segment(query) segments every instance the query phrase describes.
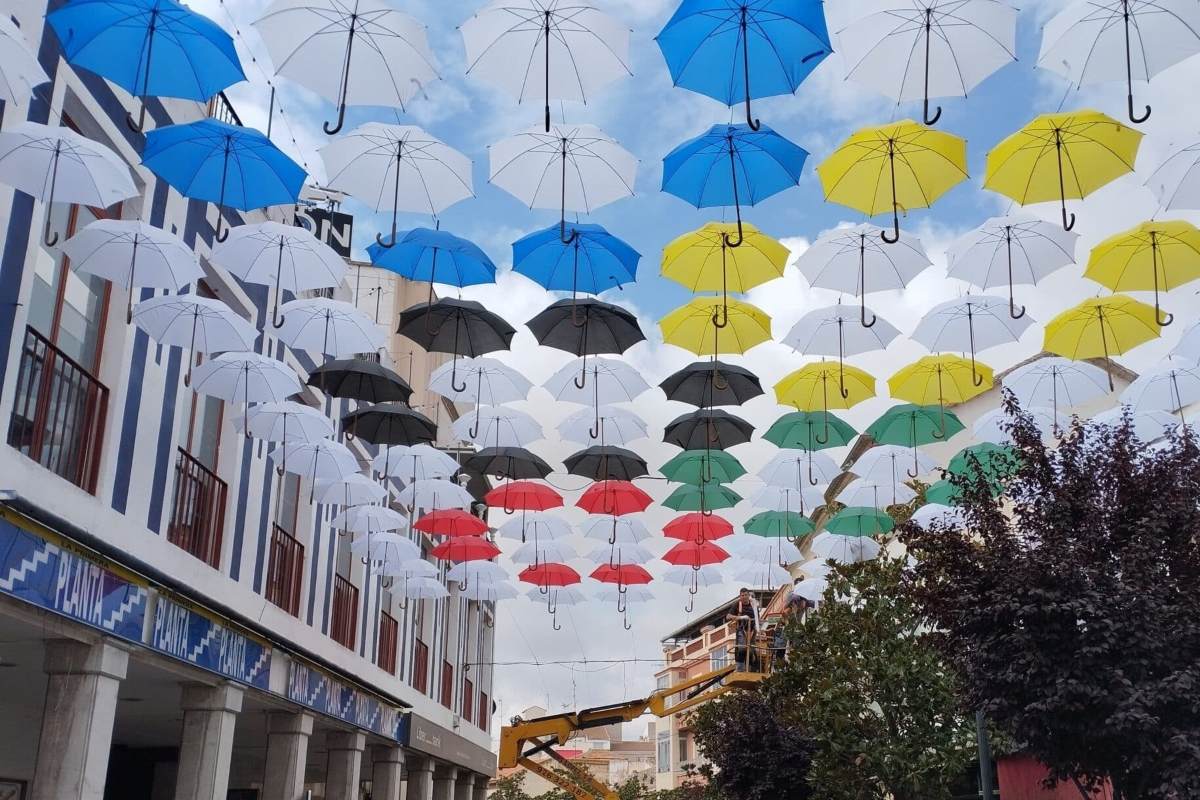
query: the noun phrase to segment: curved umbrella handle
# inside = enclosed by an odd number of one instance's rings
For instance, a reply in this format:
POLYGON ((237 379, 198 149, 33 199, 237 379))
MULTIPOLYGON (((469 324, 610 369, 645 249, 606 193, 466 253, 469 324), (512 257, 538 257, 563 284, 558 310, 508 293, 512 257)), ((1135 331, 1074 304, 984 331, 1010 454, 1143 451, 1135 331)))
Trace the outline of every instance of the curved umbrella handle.
POLYGON ((44 205, 45 223, 43 234, 43 243, 48 247, 54 247, 59 241, 59 233, 51 231, 51 213, 56 189, 57 173, 60 157, 61 143, 57 143, 55 147, 52 170, 49 196, 44 205))
POLYGON ((880 233, 881 238, 885 243, 892 244, 897 243, 900 238, 900 230, 898 213, 895 213, 893 221, 893 228, 891 232, 884 230, 880 233))
POLYGON ((685 612, 689 614, 693 612, 694 610, 695 595, 693 593, 689 599, 688 603, 685 607, 685 612))
POLYGON ((324 122, 322 128, 327 135, 335 135, 343 128, 346 109, 345 101, 339 104, 336 122, 331 125, 328 121, 324 122))
POLYGON ((889 235, 888 230, 881 231, 881 238, 885 243, 893 244, 899 241, 900 236, 899 213, 899 205, 896 187, 895 160, 895 141, 889 140, 888 160, 889 160, 892 196, 893 214, 893 232, 889 235))
POLYGON ((573 383, 577 389, 582 390, 586 387, 587 371, 586 361, 587 357, 586 354, 582 357, 583 361, 581 372, 581 374, 573 379, 573 383))
POLYGON ((569 236, 566 232, 565 214, 563 218, 560 221, 560 242, 564 245, 570 245, 576 242, 579 236, 579 231, 572 227, 569 236))
POLYGON ((551 613, 552 627, 553 630, 558 631, 562 629, 562 626, 558 624, 557 620, 556 613, 551 613))
POLYGON ((1128 95, 1128 105, 1129 119, 1136 124, 1144 123, 1151 115, 1152 109, 1150 105, 1146 105, 1145 108, 1144 113, 1140 116, 1135 115, 1134 108, 1134 101, 1132 93, 1128 95))
POLYGON ((631 630, 633 626, 628 620, 627 613, 626 613, 623 620, 623 626, 626 631, 631 630))
POLYGON ((729 383, 721 374, 720 370, 716 367, 716 357, 714 353, 712 375, 711 379, 712 387, 720 392, 729 389, 729 383))
POLYGON ((479 406, 477 402, 476 409, 476 419, 474 425, 468 429, 468 436, 472 439, 478 438, 481 423, 480 410, 481 406, 479 406))
POLYGON ((218 209, 218 219, 217 228, 214 237, 217 242, 222 243, 228 239, 229 233, 229 227, 223 227, 223 215, 221 212, 221 207, 219 204, 218 209))
POLYGON ((934 126, 940 119, 942 115, 942 110, 941 106, 938 106, 932 118, 929 115, 929 109, 930 105, 928 96, 925 99, 923 121, 926 126, 934 126))
MULTIPOLYGON (((141 108, 138 119, 135 123, 132 112, 127 112, 125 121, 128 128, 134 133, 139 134, 143 132, 145 123, 146 109, 145 99, 143 98, 141 102, 141 108)), ((147 63, 147 70, 149 65, 147 63)))
POLYGON ((394 584, 394 577, 390 576, 385 578, 381 578, 380 583, 381 588, 385 590, 390 590, 394 584))
POLYGON ((343 127, 347 101, 352 52, 357 18, 352 14, 349 29, 344 60, 343 73, 341 80, 338 102, 338 116, 336 122, 332 127, 328 122, 323 124, 323 130, 328 135, 333 135, 339 132, 343 127))

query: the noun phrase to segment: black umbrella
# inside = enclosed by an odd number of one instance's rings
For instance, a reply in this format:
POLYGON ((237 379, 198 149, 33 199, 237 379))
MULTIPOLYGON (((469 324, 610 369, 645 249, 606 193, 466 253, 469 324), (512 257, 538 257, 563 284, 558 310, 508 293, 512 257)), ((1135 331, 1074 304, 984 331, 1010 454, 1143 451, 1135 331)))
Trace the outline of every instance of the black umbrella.
POLYGON ((577 300, 560 300, 545 309, 527 323, 540 344, 583 357, 583 367, 580 377, 576 379, 576 386, 582 390, 586 381, 586 359, 588 355, 621 354, 645 338, 636 318, 631 312, 619 306, 591 298, 577 300))
POLYGON ((717 406, 740 405, 764 393, 758 377, 744 368, 716 360, 695 362, 666 378, 660 385, 669 400, 682 402, 702 408, 709 408, 717 406))
POLYGON ((504 479, 524 480, 529 479, 545 479, 553 470, 543 459, 526 449, 515 447, 493 447, 483 449, 467 458, 463 466, 467 470, 481 474, 491 475, 504 479))
POLYGON ((308 377, 307 384, 333 397, 356 400, 367 403, 396 402, 409 403, 413 390, 409 383, 394 371, 371 359, 353 358, 332 361, 315 369, 308 377))
POLYGON ((594 481, 612 480, 629 481, 648 475, 649 471, 645 460, 633 452, 623 448, 611 446, 593 446, 567 457, 564 463, 569 473, 587 478, 594 481))
POLYGON ((356 436, 374 444, 387 445, 412 445, 420 443, 432 443, 437 437, 437 426, 432 420, 403 403, 384 403, 355 410, 342 418, 343 431, 349 435, 356 436))
POLYGON ((398 332, 415 342, 429 352, 449 353, 453 355, 455 366, 452 370, 451 383, 456 392, 466 391, 466 384, 458 385, 456 367, 458 356, 476 357, 491 352, 509 349, 515 331, 503 318, 489 311, 477 302, 443 297, 432 304, 422 302, 401 312, 398 332))
POLYGON ((755 427, 745 420, 718 409, 701 409, 680 417, 668 424, 664 433, 664 442, 676 445, 686 450, 724 449, 750 441, 755 427))

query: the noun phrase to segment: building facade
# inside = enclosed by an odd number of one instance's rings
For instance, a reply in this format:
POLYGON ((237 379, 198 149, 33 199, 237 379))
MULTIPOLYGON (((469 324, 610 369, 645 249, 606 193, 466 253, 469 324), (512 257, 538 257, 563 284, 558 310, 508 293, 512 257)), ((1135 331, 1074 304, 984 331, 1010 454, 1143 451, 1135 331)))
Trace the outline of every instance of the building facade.
MULTIPOLYGON (((448 601, 403 601, 373 576, 330 523, 338 509, 313 502, 308 480, 276 473, 267 442, 246 438, 233 424, 243 408, 196 394, 183 384, 191 353, 160 346, 125 320, 125 290, 74 271, 60 248, 69 235, 99 218, 139 219, 179 235, 199 256, 206 276, 188 291, 216 297, 263 329, 274 299, 264 287, 240 283, 208 259, 219 209, 186 199, 139 165, 143 137, 125 124, 138 101, 91 74, 73 70, 61 59, 54 34, 42 28, 42 6, 4 3, 53 79, 27 107, 3 109, 4 121, 60 122, 111 148, 128 163, 141 194, 108 210, 42 203, 0 186, 0 587, 0 795, 20 800, 195 799, 467 800, 483 796, 496 764, 491 747, 493 608, 459 598, 454 584, 448 601), (40 235, 47 214, 61 237, 52 247, 40 235)), ((427 377, 440 358, 406 348, 413 356, 394 365, 417 389, 412 400, 440 422, 439 444, 452 445, 449 425, 458 410, 424 393, 427 377)), ((213 115, 237 122, 236 111, 219 98, 212 105, 148 99, 147 128, 213 115)), ((268 321, 257 352, 287 362, 303 375, 317 366, 307 353, 292 352, 270 336, 268 321)), ((337 420, 353 406, 307 387, 299 399, 337 420)), ((226 224, 263 221, 269 214, 224 212, 226 224)), ((394 300, 428 291, 396 279, 394 300)), ((365 466, 375 453, 357 439, 348 443, 365 466)), ((293 224, 298 209, 270 209, 269 218, 293 224)), ((352 301, 353 284, 339 288, 334 296, 352 301)), ((156 293, 139 289, 135 301, 156 293)))

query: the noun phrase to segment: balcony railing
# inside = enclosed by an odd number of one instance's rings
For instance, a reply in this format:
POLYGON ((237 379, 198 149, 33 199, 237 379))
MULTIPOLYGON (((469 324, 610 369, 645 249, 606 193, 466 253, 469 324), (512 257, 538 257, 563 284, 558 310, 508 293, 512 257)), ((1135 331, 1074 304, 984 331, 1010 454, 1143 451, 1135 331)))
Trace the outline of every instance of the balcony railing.
POLYGON ((440 700, 442 705, 448 709, 453 709, 454 679, 454 670, 452 665, 449 661, 443 660, 442 667, 441 696, 440 700))
POLYGON ((330 638, 349 649, 353 649, 356 643, 359 590, 350 581, 339 575, 335 575, 333 589, 333 603, 330 633, 330 638))
POLYGON ((173 510, 168 531, 168 540, 214 568, 219 568, 228 488, 225 482, 183 448, 179 448, 176 465, 176 480, 173 510))
POLYGON ((469 722, 474 722, 473 704, 474 702, 474 686, 472 681, 464 676, 463 682, 462 697, 462 706, 461 715, 463 719, 469 722))
POLYGON ((411 683, 414 689, 423 694, 428 693, 429 655, 428 645, 419 639, 416 639, 413 650, 413 666, 411 683))
POLYGON ((382 669, 394 675, 396 673, 399 630, 398 620, 385 612, 381 614, 377 651, 376 663, 382 669))
POLYGON ((305 547, 278 524, 273 524, 272 529, 266 591, 266 597, 271 602, 294 616, 298 615, 301 599, 302 581, 305 547))
POLYGON ((79 364, 67 356, 33 328, 27 328, 19 365, 17 387, 8 436, 9 444, 44 467, 88 492, 95 493, 108 399, 108 389, 79 364))
POLYGON ((223 92, 219 92, 209 100, 208 113, 209 117, 228 124, 239 126, 243 125, 242 121, 234 109, 227 96, 223 92))

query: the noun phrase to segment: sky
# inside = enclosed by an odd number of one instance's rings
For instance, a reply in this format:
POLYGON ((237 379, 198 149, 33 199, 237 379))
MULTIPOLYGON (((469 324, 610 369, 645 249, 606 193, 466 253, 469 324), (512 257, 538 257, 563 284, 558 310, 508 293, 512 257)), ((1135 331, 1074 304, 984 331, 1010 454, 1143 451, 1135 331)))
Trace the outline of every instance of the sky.
MULTIPOLYGON (((660 190, 662 157, 677 144, 717 123, 741 120, 742 112, 673 86, 654 39, 678 0, 595 0, 631 28, 631 77, 614 82, 587 104, 557 104, 554 120, 597 124, 639 159, 635 196, 597 210, 588 220, 602 224, 643 253, 637 282, 603 296, 636 312, 648 338, 624 355, 653 385, 693 359, 681 350, 662 344, 656 320, 691 297, 687 290, 659 276, 659 258, 666 242, 713 219, 732 218, 717 208, 700 211, 660 190)), ((505 360, 539 384, 570 358, 539 346, 521 325, 555 298, 511 270, 511 242, 558 219, 554 212, 533 211, 488 182, 488 145, 541 121, 541 99, 524 104, 465 73, 465 54, 458 25, 478 9, 476 0, 408 0, 399 6, 426 24, 441 79, 429 84, 403 115, 388 109, 350 109, 345 130, 369 120, 419 125, 473 159, 476 196, 445 211, 441 226, 482 246, 501 269, 497 284, 464 290, 462 296, 481 301, 521 330, 505 360)), ((935 303, 965 294, 968 286, 945 276, 945 250, 952 241, 993 216, 1017 211, 1007 199, 981 189, 987 151, 1038 113, 1092 107, 1125 120, 1124 84, 1072 89, 1060 76, 1035 68, 1043 23, 1066 5, 1065 0, 1025 0, 1019 19, 1018 60, 983 83, 968 99, 946 99, 939 127, 967 139, 970 177, 938 201, 932 210, 914 211, 901 221, 907 235, 918 235, 934 264, 904 291, 872 294, 868 303, 907 335, 935 303)), ((633 631, 624 631, 614 609, 594 602, 559 613, 564 630, 553 632, 544 608, 523 598, 501 603, 497 622, 496 689, 501 721, 534 704, 553 710, 608 703, 649 692, 662 655, 659 638, 688 621, 686 591, 654 586, 656 601, 635 611, 633 631)), ((799 185, 744 211, 744 218, 790 247, 794 261, 823 231, 864 221, 858 212, 824 202, 814 167, 857 127, 920 116, 920 104, 901 106, 845 78, 845 64, 836 52, 818 67, 795 95, 756 101, 755 115, 811 153, 799 185)), ((1077 205, 1080 260, 1099 240, 1161 213, 1143 182, 1168 153, 1200 138, 1194 88, 1200 81, 1200 58, 1191 59, 1138 86, 1137 93, 1154 107, 1134 175, 1125 176, 1077 205)), ((777 343, 804 312, 839 300, 835 293, 813 289, 789 266, 784 277, 754 290, 745 297, 772 315, 775 341, 734 360, 760 375, 765 388, 809 359, 777 343)), ((265 48, 251 25, 267 5, 263 0, 195 0, 191 5, 236 32, 249 80, 227 92, 246 124, 265 128, 271 69, 265 48)), ((334 107, 286 78, 274 79, 283 115, 275 117, 273 138, 319 179, 324 176, 318 149, 327 142, 320 123, 334 116, 334 107)), ((1042 322, 1101 288, 1081 278, 1082 266, 1071 266, 1018 296, 1036 322, 1018 344, 991 349, 981 359, 1000 371, 1041 350, 1042 322)), ((1160 340, 1139 348, 1121 361, 1137 371, 1156 363, 1200 312, 1194 286, 1173 291, 1164 305, 1178 317, 1160 340)), ((669 402, 654 388, 632 406, 650 423, 651 438, 633 446, 655 469, 678 451, 658 441, 663 425, 689 408, 669 402)), ((537 390, 519 406, 544 422, 548 438, 530 447, 554 464, 576 448, 559 440, 552 428, 573 409, 537 390)), ((883 380, 899 366, 928 353, 902 335, 887 351, 853 360, 883 380)), ((889 2, 836 0, 826 6, 830 31, 836 31, 889 2)), ((356 248, 364 248, 390 221, 351 201, 345 209, 356 215, 356 248)), ((764 396, 736 410, 762 431, 785 410, 764 396)), ((734 452, 752 473, 770 457, 774 448, 756 440, 734 452)), ((890 404, 883 398, 861 405, 846 417, 860 429, 890 404)), ((697 597, 696 610, 711 608, 731 596, 737 587, 729 583, 697 597)), ((654 531, 672 516, 659 507, 644 519, 654 531)), ((578 490, 583 479, 556 473, 554 483, 578 490)), ((1051 221, 1058 216, 1056 204, 1026 209, 1051 221)), ((759 486, 751 476, 733 486, 745 496, 759 486)), ((656 498, 664 497, 669 487, 654 481, 644 487, 656 498)), ((728 514, 737 523, 754 512, 742 506, 728 514)), ((410 216, 401 225, 430 225, 429 218, 410 216)))

